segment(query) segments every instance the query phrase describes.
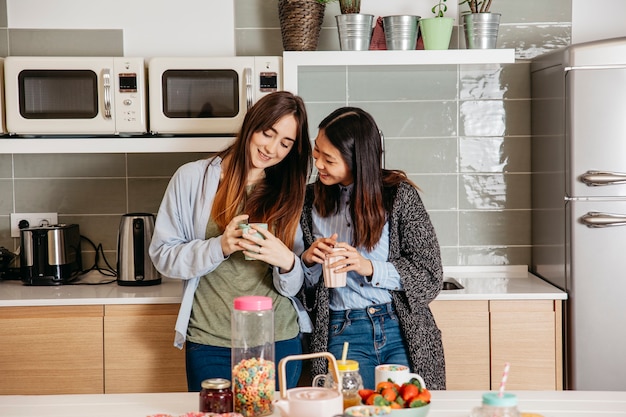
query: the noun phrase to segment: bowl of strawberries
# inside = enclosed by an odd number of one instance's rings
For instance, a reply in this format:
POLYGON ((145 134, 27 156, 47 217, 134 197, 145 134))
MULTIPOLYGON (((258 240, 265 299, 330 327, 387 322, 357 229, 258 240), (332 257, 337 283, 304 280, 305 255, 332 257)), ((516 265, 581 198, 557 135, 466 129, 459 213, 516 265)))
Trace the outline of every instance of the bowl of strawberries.
POLYGON ((422 385, 420 381, 416 378, 412 378, 408 381, 400 385, 390 380, 378 382, 375 390, 365 389, 359 391, 362 401, 366 405, 370 405, 384 407, 390 407, 391 410, 390 417, 424 417, 428 414, 430 407, 431 395, 428 389, 422 385))

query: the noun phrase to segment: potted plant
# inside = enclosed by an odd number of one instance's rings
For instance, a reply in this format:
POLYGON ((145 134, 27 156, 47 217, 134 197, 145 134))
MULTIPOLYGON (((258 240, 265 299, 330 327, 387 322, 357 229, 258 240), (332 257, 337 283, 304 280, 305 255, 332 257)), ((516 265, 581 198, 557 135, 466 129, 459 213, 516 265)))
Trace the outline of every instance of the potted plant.
POLYGON ((490 8, 493 0, 462 0, 459 5, 467 4, 469 10, 464 11, 462 15, 466 45, 467 49, 492 49, 496 47, 500 19, 501 15, 498 13, 491 13, 490 8))
POLYGON ((278 9, 283 48, 286 51, 313 51, 317 50, 318 43, 325 12, 325 2, 317 0, 278 0, 278 9))
POLYGON ((333 2, 338 1, 339 3, 341 14, 359 14, 360 10, 361 0, 316 0, 322 4, 327 4, 333 2))
POLYGON ((478 1, 480 0, 465 0, 461 2, 460 1, 459 5, 467 4, 470 10, 464 12, 464 14, 471 13, 488 13, 492 2, 492 0, 478 1))
POLYGON ((372 28, 374 16, 369 14, 360 14, 361 0, 316 0, 325 5, 335 1, 339 2, 341 14, 335 16, 337 24, 340 46, 341 50, 368 50, 370 44, 372 32, 372 28))
POLYGON ((425 18, 420 20, 420 26, 424 47, 427 50, 445 50, 449 48, 450 41, 454 22, 454 18, 445 17, 445 13, 447 10, 446 0, 439 0, 433 7, 431 10, 435 16, 431 18, 425 18))

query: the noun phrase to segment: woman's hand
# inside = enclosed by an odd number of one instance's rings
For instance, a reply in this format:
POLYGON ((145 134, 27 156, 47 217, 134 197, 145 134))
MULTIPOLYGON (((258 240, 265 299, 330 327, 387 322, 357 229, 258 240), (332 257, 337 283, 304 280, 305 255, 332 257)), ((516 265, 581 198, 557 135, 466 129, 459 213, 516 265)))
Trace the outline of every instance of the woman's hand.
POLYGON ((328 254, 330 254, 337 243, 338 234, 335 233, 331 236, 327 238, 322 238, 315 240, 311 246, 304 252, 302 253, 301 258, 307 267, 311 267, 314 263, 318 263, 323 264, 324 260, 328 254))
POLYGON ((239 246, 243 248, 245 255, 256 260, 261 260, 271 265, 279 267, 282 274, 292 270, 295 262, 295 254, 278 238, 269 231, 263 228, 256 228, 251 224, 247 234, 243 233, 239 242, 239 246), (253 235, 257 232, 262 235, 264 239, 253 235))
POLYGON ((246 223, 249 217, 250 216, 243 214, 245 215, 240 215, 233 218, 226 227, 221 237, 221 245, 224 256, 226 257, 230 256, 234 252, 243 250, 243 248, 239 245, 243 232, 239 227, 239 223, 246 223))
POLYGON ((336 273, 341 273, 351 271, 355 271, 360 275, 368 277, 373 275, 373 265, 371 261, 363 256, 353 247, 344 242, 342 242, 335 245, 335 248, 342 248, 346 250, 335 253, 338 256, 343 256, 345 257, 329 265, 329 268, 334 269, 336 273))

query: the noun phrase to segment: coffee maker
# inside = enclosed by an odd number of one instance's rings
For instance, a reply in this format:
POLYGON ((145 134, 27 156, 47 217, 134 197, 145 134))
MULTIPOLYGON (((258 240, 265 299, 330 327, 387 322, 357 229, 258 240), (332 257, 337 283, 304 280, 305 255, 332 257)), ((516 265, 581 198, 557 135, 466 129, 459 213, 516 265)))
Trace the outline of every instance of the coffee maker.
POLYGON ((77 278, 82 272, 81 238, 78 224, 57 224, 59 225, 26 228, 20 230, 20 272, 22 282, 27 285, 58 285, 67 283, 77 278))
POLYGON ((154 266, 149 256, 148 251, 154 229, 154 215, 147 213, 129 213, 123 215, 121 219, 118 235, 117 258, 117 281, 118 285, 127 286, 144 286, 160 284, 162 279, 160 274, 154 266))

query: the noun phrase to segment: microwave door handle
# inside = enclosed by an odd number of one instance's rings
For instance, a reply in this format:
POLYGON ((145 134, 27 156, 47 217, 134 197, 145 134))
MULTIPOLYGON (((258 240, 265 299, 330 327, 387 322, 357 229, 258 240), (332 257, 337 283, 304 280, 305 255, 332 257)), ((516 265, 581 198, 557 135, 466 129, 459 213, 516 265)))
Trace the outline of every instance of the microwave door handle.
POLYGON ((104 102, 104 117, 111 120, 111 84, 110 69, 104 69, 103 74, 103 80, 104 102))
POLYGON ((246 85, 246 100, 247 110, 248 110, 252 107, 253 103, 253 99, 252 95, 253 91, 252 80, 252 72, 251 68, 245 68, 244 70, 244 74, 246 85))
POLYGON ((616 226, 626 226, 626 215, 614 214, 599 212, 589 212, 581 217, 579 221, 585 225, 590 228, 602 228, 616 226))
POLYGON ((588 186, 599 186, 617 184, 621 184, 626 183, 626 173, 611 172, 605 171, 588 171, 581 175, 580 180, 588 186))

